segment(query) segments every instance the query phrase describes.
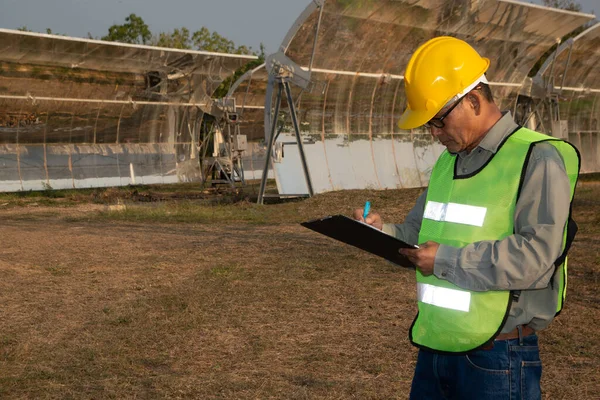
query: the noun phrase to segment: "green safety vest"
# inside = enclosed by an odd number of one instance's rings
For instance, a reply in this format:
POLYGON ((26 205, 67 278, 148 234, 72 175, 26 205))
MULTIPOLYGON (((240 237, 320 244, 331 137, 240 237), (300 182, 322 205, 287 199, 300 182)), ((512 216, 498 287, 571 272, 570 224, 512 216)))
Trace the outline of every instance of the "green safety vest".
MULTIPOLYGON (((579 152, 570 143, 520 127, 501 144, 496 154, 479 170, 467 176, 457 176, 455 171, 456 157, 445 150, 436 162, 431 176, 419 238, 419 243, 431 241, 456 247, 463 247, 473 242, 489 240, 500 240, 514 233, 514 212, 532 148, 536 143, 547 142, 555 146, 562 158, 570 181, 572 201, 580 166, 579 152)), ((434 275, 424 276, 417 270, 418 313, 410 330, 410 341, 418 347, 438 352, 463 353, 482 347, 499 334, 509 313, 514 293, 510 291, 492 291, 476 292, 463 289, 434 275)), ((566 289, 566 252, 572 240, 571 235, 567 236, 574 224, 569 223, 565 228, 565 238, 563 242, 563 254, 555 264, 558 275, 554 280, 559 282, 559 297, 557 312, 561 311, 566 289)))

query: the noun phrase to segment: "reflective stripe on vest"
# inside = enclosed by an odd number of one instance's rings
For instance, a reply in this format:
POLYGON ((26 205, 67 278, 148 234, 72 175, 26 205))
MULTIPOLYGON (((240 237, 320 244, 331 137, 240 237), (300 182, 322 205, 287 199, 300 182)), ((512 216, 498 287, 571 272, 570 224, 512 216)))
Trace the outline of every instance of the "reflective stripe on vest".
POLYGON ((417 285, 417 296, 419 301, 432 305, 453 310, 468 312, 470 308, 471 294, 470 292, 464 291, 441 287, 419 282, 417 285))
POLYGON ((481 227, 483 226, 487 208, 455 203, 441 203, 432 201, 428 201, 424 213, 423 218, 441 222, 447 222, 463 224, 481 227))

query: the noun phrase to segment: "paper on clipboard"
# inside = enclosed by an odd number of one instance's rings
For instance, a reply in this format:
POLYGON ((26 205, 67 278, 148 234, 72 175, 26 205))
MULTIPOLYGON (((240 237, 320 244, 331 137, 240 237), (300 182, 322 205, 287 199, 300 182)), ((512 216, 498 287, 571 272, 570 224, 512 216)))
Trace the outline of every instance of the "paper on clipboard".
POLYGON ((334 215, 319 219, 301 223, 301 225, 307 228, 366 251, 390 261, 400 266, 408 268, 416 268, 405 256, 398 253, 399 248, 418 248, 416 246, 406 243, 369 225, 342 215, 334 215))

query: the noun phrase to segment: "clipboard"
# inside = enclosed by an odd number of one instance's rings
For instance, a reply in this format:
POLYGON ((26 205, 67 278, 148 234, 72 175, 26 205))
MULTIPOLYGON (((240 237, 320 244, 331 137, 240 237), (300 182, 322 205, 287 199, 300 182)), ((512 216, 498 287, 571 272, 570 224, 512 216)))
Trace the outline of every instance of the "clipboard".
POLYGON ((342 215, 335 215, 301 223, 302 226, 337 240, 353 246, 383 258, 397 265, 407 268, 415 268, 414 264, 404 256, 398 253, 399 248, 417 248, 419 247, 407 243, 385 233, 378 229, 367 224, 342 215))

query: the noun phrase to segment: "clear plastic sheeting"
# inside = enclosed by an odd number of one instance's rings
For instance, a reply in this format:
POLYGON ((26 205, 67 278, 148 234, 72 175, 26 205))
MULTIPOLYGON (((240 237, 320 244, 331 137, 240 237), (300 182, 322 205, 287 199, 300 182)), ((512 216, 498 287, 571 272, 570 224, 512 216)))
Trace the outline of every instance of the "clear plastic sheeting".
POLYGON ((597 23, 561 45, 554 54, 550 55, 540 70, 537 81, 543 82, 548 98, 542 108, 540 125, 541 129, 550 132, 555 136, 567 139, 579 148, 582 158, 582 172, 600 172, 600 23, 597 23))
MULTIPOLYGON (((268 75, 263 64, 251 70, 248 71, 235 82, 230 88, 227 97, 235 100, 236 108, 239 117, 238 122, 240 133, 245 134, 248 142, 248 147, 241 160, 242 165, 244 172, 245 181, 261 179, 266 160, 266 145, 264 141, 265 99, 265 95, 267 87, 268 75)), ((269 172, 269 178, 273 178, 272 168, 269 172)))
MULTIPOLYGON (((255 142, 250 142, 241 159, 244 173, 244 177, 247 182, 252 180, 256 181, 261 179, 266 159, 266 147, 263 143, 255 142)), ((275 177, 270 169, 268 176, 269 180, 275 177)))
MULTIPOLYGON (((308 142, 305 147, 314 192, 352 188, 371 188, 375 189, 426 186, 432 166, 443 147, 433 141, 425 130, 401 131, 395 123, 405 107, 402 73, 410 57, 419 45, 431 38, 443 35, 459 37, 469 42, 483 55, 491 59, 491 66, 487 74, 497 102, 504 109, 514 110, 517 96, 529 72, 542 55, 549 50, 556 40, 593 19, 593 15, 560 10, 512 1, 483 0, 471 1, 394 0, 382 1, 354 0, 326 0, 311 3, 291 28, 279 49, 290 59, 305 70, 311 70, 311 89, 302 93, 296 88, 298 116, 303 137, 308 142)), ((306 192, 298 154, 290 137, 280 135, 278 142, 284 147, 282 158, 273 164, 280 194, 306 192)), ((274 87, 266 87, 265 136, 270 136, 274 87)))
POLYGON ((268 77, 264 64, 263 64, 249 71, 237 80, 230 88, 227 97, 235 100, 237 110, 239 117, 240 130, 247 136, 248 141, 261 141, 264 137, 265 99, 268 77))
POLYGON ((214 107, 211 97, 221 82, 240 67, 257 57, 149 47, 0 29, 0 167, 0 191, 74 188, 155 183, 169 183, 198 180, 202 178, 197 150, 205 127, 204 116, 214 107))

